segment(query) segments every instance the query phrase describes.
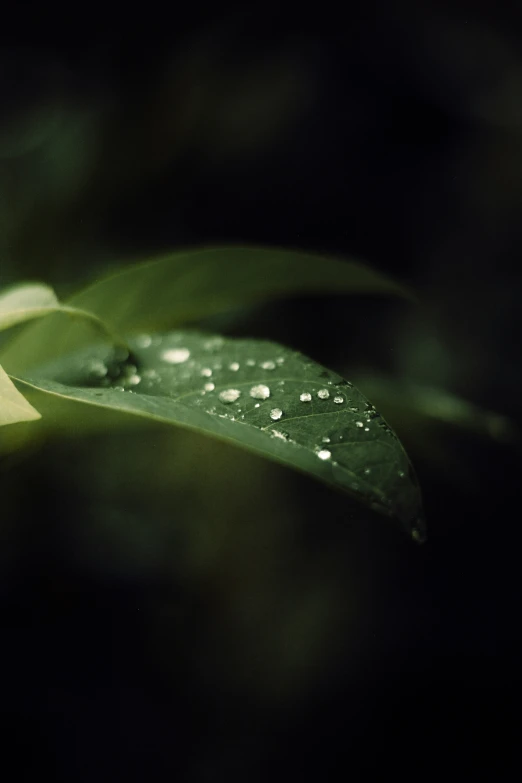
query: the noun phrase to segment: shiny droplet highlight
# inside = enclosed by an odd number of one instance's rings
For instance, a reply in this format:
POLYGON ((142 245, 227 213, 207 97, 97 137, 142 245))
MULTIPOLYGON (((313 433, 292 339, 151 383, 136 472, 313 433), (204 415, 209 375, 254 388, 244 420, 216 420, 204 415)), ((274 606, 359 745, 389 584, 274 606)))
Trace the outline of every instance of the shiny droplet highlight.
POLYGON ((236 401, 240 397, 241 393, 239 390, 230 388, 232 389, 227 389, 222 391, 219 395, 219 399, 224 403, 231 403, 236 401))
POLYGON ((255 399, 259 399, 263 400, 267 399, 270 395, 270 388, 263 384, 259 384, 254 386, 250 389, 250 396, 255 399))
POLYGON ((179 348, 177 349, 167 349, 161 353, 161 359, 166 362, 172 364, 179 364, 185 362, 190 356, 190 351, 185 348, 179 348))

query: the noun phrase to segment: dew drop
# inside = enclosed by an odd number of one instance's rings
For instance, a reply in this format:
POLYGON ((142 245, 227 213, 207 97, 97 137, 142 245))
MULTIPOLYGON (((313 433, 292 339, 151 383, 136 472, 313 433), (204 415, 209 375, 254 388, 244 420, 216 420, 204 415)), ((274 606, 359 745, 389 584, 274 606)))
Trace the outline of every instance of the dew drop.
POLYGON ((317 392, 318 399, 328 399, 330 395, 329 391, 326 389, 322 389, 317 392))
POLYGON ((203 346, 205 350, 211 351, 216 350, 222 348, 224 342, 223 338, 216 337, 210 339, 205 342, 203 346))
POLYGON ((212 369, 208 368, 203 368, 201 371, 201 375, 204 377, 211 377, 212 375, 212 369))
POLYGON ((134 386, 138 385, 141 381, 141 376, 136 373, 134 373, 129 376, 125 378, 125 384, 130 386, 134 386))
POLYGON ((335 404, 342 404, 344 401, 344 397, 343 399, 342 395, 336 395, 333 400, 335 404))
POLYGON ((148 369, 143 372, 143 377, 150 380, 157 380, 159 377, 157 372, 153 369, 148 369))
POLYGON ((271 436, 282 440, 287 441, 289 437, 288 433, 280 431, 281 430, 272 430, 271 432, 271 436))
POLYGON ((364 474, 367 475, 369 475, 371 473, 371 469, 369 468, 365 468, 364 470, 364 474))
POLYGON ((123 392, 124 391, 125 391, 123 386, 116 386, 115 385, 114 390, 123 392))
POLYGON ((229 369, 234 372, 239 370, 240 366, 238 362, 233 362, 229 365, 229 369))
POLYGON ((269 387, 263 384, 258 385, 254 386, 250 389, 250 396, 255 399, 266 400, 270 395, 270 391, 269 387))
POLYGON ((91 375, 97 378, 103 378, 108 374, 108 369, 104 362, 100 360, 93 360, 89 365, 88 370, 91 375))
POLYGON ((251 359, 247 359, 246 363, 247 365, 247 366, 251 367, 255 366, 255 360, 251 359))
POLYGON ((403 471, 401 469, 398 473, 399 478, 404 478, 406 475, 407 474, 403 471))
POLYGON ((275 361, 268 360, 261 363, 261 368, 265 370, 274 370, 276 367, 275 361))
POLYGON ((213 391, 215 388, 215 384, 211 382, 207 382, 204 386, 204 390, 207 392, 213 391))
POLYGON ((322 439, 322 442, 325 443, 330 443, 331 441, 330 437, 326 436, 325 435, 322 439))
POLYGON ((326 449, 321 449, 317 454, 318 458, 324 461, 330 459, 331 455, 330 451, 326 449))
POLYGON ((356 406, 349 406, 349 411, 353 413, 355 413, 359 412, 359 408, 356 406))
POLYGON ((280 420, 283 415, 283 411, 279 408, 275 408, 271 410, 270 414, 270 418, 275 421, 280 420))
POLYGON ((150 347, 152 343, 152 339, 150 335, 143 334, 136 337, 135 342, 138 348, 142 348, 145 349, 150 347))
POLYGON ((224 403, 231 403, 236 401, 240 397, 241 393, 239 390, 230 388, 219 393, 219 399, 224 403))
POLYGON ((362 428, 364 426, 363 422, 359 421, 358 421, 355 423, 358 428, 362 428))
POLYGON ((256 403, 254 406, 255 408, 259 408, 260 407, 260 403, 256 403))
POLYGON ((305 392, 300 395, 300 401, 303 402, 310 402, 312 399, 311 393, 305 392))
POLYGON ((173 364, 179 364, 184 362, 188 359, 190 355, 190 351, 185 348, 181 348, 177 349, 167 349, 161 353, 161 359, 166 362, 173 364))
POLYGON ((364 427, 364 431, 367 432, 371 431, 369 429, 369 428, 370 427, 364 427))
POLYGON ((282 365, 284 362, 284 357, 277 357, 276 360, 276 364, 278 365, 282 365))

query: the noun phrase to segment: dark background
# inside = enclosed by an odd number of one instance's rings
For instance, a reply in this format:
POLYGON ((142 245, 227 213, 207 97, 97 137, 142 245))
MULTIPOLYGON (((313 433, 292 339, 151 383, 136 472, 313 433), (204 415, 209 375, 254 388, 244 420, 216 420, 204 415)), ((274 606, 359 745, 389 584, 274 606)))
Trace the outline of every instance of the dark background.
POLYGON ((41 7, 4 24, 0 44, 0 285, 27 278, 49 281, 63 296, 115 266, 168 249, 226 242, 281 246, 358 257, 419 290, 421 307, 375 297, 308 296, 216 318, 203 325, 228 334, 267 337, 293 346, 354 379, 372 370, 400 382, 426 384, 504 416, 511 422, 500 441, 486 426, 473 431, 393 405, 383 388, 379 406, 405 442, 423 488, 430 537, 418 548, 385 522, 365 525, 347 509, 345 497, 261 460, 196 436, 156 429, 40 439, 1 461, 0 561, 2 766, 21 777, 38 774, 59 781, 293 779, 443 774, 512 779, 520 765, 516 752, 519 694, 519 448, 514 434, 521 417, 520 391, 522 202, 522 13, 519 4, 406 2, 348 5, 341 18, 326 6, 286 15, 273 4, 239 12, 175 9, 167 21, 147 6, 109 18, 104 8, 88 5, 69 18, 41 7))

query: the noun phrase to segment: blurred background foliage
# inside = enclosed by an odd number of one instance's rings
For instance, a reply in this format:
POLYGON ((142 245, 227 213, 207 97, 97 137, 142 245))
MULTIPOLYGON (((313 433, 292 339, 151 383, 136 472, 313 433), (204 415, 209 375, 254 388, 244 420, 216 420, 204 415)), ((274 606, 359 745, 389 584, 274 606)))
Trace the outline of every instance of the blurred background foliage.
POLYGON ((85 6, 73 23, 47 8, 7 12, 0 40, 0 286, 28 278, 48 281, 62 297, 114 268, 170 249, 230 242, 280 246, 359 257, 418 290, 422 306, 376 297, 300 297, 207 319, 201 326, 234 335, 271 338, 295 347, 356 381, 395 427, 415 465, 424 491, 430 538, 422 550, 412 546, 384 522, 362 524, 345 497, 255 457, 181 431, 145 426, 85 431, 72 416, 67 437, 23 424, 2 430, 0 442, 20 449, 1 458, 0 595, 2 610, 4 764, 63 780, 264 780, 276 771, 307 779, 344 767, 353 779, 391 769, 419 778, 434 766, 486 770, 497 780, 514 761, 507 718, 502 749, 490 746, 521 678, 516 660, 520 614, 516 530, 520 457, 516 432, 521 420, 520 301, 522 229, 522 14, 519 4, 405 1, 348 6, 342 20, 326 7, 286 15, 274 3, 235 12, 176 8, 174 24, 143 5, 109 24, 101 7, 85 6))

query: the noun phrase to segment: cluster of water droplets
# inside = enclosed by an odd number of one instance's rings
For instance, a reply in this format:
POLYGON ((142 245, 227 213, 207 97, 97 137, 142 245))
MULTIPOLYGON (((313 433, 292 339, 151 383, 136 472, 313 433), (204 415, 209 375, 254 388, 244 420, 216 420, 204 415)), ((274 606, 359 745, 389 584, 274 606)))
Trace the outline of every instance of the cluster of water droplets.
MULTIPOLYGON (((200 377, 199 396, 191 397, 195 404, 204 406, 206 412, 234 421, 238 418, 244 420, 249 411, 248 402, 252 405, 251 411, 267 417, 266 432, 274 439, 295 443, 289 433, 271 425, 283 420, 287 414, 286 405, 290 405, 289 418, 296 416, 294 403, 287 392, 284 397, 285 405, 277 406, 277 397, 285 389, 285 380, 276 378, 272 384, 255 382, 248 386, 243 381, 237 385, 221 386, 227 372, 237 374, 242 369, 248 373, 254 368, 270 373, 283 365, 286 358, 256 360, 252 358, 224 362, 221 356, 215 356, 226 345, 223 338, 213 337, 203 342, 203 361, 200 353, 201 343, 195 359, 190 348, 180 343, 161 348, 162 338, 158 336, 140 335, 133 343, 141 350, 157 347, 158 369, 149 368, 140 371, 127 352, 120 350, 107 363, 97 358, 91 361, 88 370, 92 384, 120 391, 153 393, 154 388, 161 388, 161 381, 166 381, 166 388, 193 385, 194 378, 200 377), (270 398, 272 403, 263 414, 265 404, 270 398)), ((343 380, 333 381, 326 370, 318 374, 324 379, 324 387, 297 390, 295 401, 312 415, 326 405, 326 411, 335 410, 334 406, 359 415, 351 425, 324 435, 313 449, 319 461, 335 463, 332 450, 337 443, 350 442, 354 429, 369 432, 373 420, 388 433, 394 434, 373 406, 367 402, 357 406, 340 390, 352 387, 351 383, 343 380)), ((367 467, 361 471, 361 478, 370 476, 373 468, 367 467)), ((313 371, 314 365, 310 363, 304 367, 313 371)), ((258 427, 263 420, 256 417, 255 422, 258 427)), ((398 476, 404 479, 406 472, 399 471, 398 476)), ((353 489, 358 487, 355 481, 353 489)))

